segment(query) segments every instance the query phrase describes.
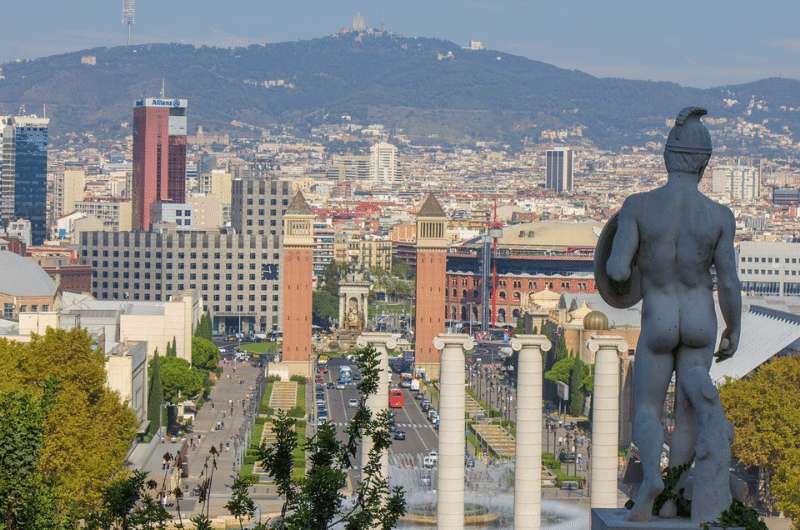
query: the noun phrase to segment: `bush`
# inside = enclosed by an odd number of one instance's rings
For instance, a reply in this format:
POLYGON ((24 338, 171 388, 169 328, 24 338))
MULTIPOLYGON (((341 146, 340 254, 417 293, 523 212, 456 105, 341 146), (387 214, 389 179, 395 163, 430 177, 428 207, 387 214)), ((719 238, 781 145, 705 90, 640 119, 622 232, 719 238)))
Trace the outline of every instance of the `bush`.
POLYGON ((276 382, 281 381, 281 376, 277 374, 271 374, 273 375, 269 375, 267 379, 268 382, 276 382))
POLYGON ((257 416, 254 422, 257 425, 262 425, 266 422, 267 418, 263 416, 257 416))
POLYGON ((304 408, 299 406, 296 406, 291 409, 290 410, 288 414, 290 417, 297 418, 302 418, 305 416, 305 412, 304 408))
POLYGON ((290 381, 293 381, 303 385, 307 383, 307 379, 305 376, 299 375, 293 375, 290 377, 290 381))

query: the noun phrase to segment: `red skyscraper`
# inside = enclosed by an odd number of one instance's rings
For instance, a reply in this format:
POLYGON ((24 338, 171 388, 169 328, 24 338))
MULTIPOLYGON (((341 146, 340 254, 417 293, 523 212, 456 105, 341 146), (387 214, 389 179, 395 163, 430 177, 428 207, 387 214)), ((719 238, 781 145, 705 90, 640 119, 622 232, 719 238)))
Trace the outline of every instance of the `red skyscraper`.
POLYGON ((187 99, 156 98, 147 98, 136 101, 134 109, 133 134, 133 230, 149 231, 151 227, 151 208, 154 203, 163 202, 174 202, 181 203, 185 201, 186 145, 187 122, 186 113, 187 99))

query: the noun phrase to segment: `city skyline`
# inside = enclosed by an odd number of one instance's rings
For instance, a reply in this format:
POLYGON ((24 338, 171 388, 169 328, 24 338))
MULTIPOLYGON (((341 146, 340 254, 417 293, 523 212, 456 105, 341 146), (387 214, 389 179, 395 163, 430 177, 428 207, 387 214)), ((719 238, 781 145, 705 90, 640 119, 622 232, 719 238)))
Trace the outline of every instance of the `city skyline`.
MULTIPOLYGON (((350 25, 352 17, 360 11, 369 27, 382 27, 401 34, 444 38, 465 45, 472 38, 483 42, 490 48, 570 68, 578 69, 597 76, 672 81, 689 86, 705 87, 746 82, 768 77, 800 78, 800 35, 790 22, 800 16, 800 6, 774 0, 760 10, 751 10, 743 1, 729 3, 724 10, 706 4, 673 3, 671 9, 652 18, 649 8, 628 0, 611 6, 577 5, 560 6, 530 5, 515 1, 491 3, 477 0, 461 3, 450 0, 431 5, 413 1, 399 6, 377 5, 351 0, 329 5, 319 2, 266 7, 252 0, 240 0, 240 9, 232 10, 210 2, 189 3, 185 0, 177 0, 171 10, 182 13, 179 25, 146 0, 136 4, 136 42, 180 42, 228 47, 258 43, 303 40, 323 36, 350 25), (311 21, 305 17, 310 8, 316 14, 311 21), (422 9, 428 16, 417 16, 422 9), (778 9, 783 16, 773 16, 778 9)), ((21 21, 43 11, 53 15, 37 22, 50 37, 47 41, 24 39, 24 24, 10 24, 0 39, 0 62, 31 58, 101 46, 125 45, 129 31, 120 22, 120 4, 93 0, 83 3, 83 9, 51 4, 46 0, 4 6, 7 19, 21 21)))

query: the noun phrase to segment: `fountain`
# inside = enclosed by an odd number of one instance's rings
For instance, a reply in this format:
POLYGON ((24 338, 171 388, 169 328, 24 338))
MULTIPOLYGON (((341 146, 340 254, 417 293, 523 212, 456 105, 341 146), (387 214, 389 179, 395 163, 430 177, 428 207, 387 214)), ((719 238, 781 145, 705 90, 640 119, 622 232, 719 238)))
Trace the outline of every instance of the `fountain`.
MULTIPOLYGON (((475 470, 470 470, 467 477, 465 497, 465 527, 476 530, 488 529, 499 530, 513 529, 513 471, 514 467, 512 463, 500 463, 487 466, 477 463, 475 470)), ((399 529, 413 529, 436 528, 436 470, 427 470, 400 468, 392 465, 390 471, 390 479, 392 486, 401 486, 406 490, 407 513, 398 526, 399 529), (422 479, 424 475, 430 477, 430 481, 422 479)), ((549 530, 587 530, 590 526, 589 511, 587 505, 564 501, 542 500, 541 520, 542 528, 549 530)))

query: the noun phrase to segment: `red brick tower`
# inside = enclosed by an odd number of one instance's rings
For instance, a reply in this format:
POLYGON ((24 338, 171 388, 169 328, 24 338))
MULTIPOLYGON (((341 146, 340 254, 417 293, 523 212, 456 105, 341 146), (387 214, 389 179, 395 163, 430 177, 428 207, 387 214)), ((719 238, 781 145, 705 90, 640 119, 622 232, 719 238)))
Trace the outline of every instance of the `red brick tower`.
POLYGON ((416 267, 415 352, 417 368, 424 368, 428 377, 439 379, 439 370, 440 352, 433 347, 433 339, 445 330, 446 261, 448 244, 446 233, 446 214, 437 199, 431 193, 425 200, 417 215, 416 226, 416 267))
POLYGON ((314 242, 313 231, 314 214, 306 202, 302 193, 298 192, 291 201, 283 217, 282 288, 282 329, 283 334, 282 355, 282 363, 290 375, 297 375, 311 376, 310 363, 312 351, 312 285, 313 275, 312 258, 314 242))

